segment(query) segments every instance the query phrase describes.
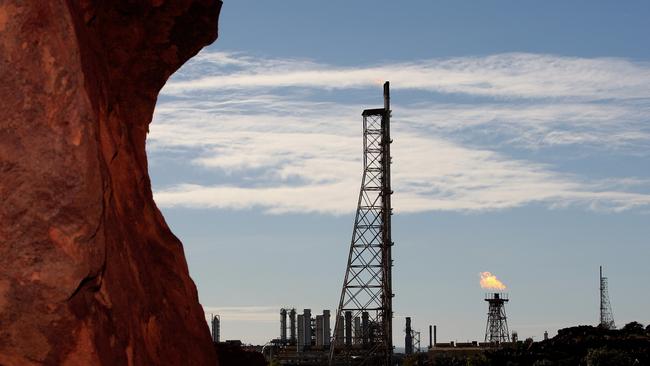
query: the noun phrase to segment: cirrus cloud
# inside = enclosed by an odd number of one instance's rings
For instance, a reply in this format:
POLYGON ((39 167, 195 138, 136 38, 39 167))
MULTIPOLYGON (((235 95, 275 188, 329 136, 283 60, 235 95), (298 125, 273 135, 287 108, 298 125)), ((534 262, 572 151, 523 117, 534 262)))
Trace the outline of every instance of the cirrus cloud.
POLYGON ((514 158, 507 153, 509 147, 531 151, 569 147, 578 152, 593 149, 614 154, 645 156, 650 146, 650 130, 647 118, 650 106, 650 65, 619 59, 584 59, 545 55, 509 54, 345 68, 301 60, 264 59, 235 53, 203 53, 163 89, 147 144, 153 160, 178 148, 189 152, 188 162, 192 169, 236 175, 240 181, 178 181, 155 189, 155 197, 158 205, 228 209, 259 209, 271 213, 307 212, 339 215, 354 210, 361 172, 361 128, 359 122, 364 98, 360 94, 376 93, 377 76, 389 76, 398 96, 399 90, 412 89, 418 93, 411 101, 397 101, 393 108, 393 169, 394 205, 397 212, 418 212, 435 210, 476 211, 503 209, 540 203, 552 208, 579 206, 596 210, 618 211, 650 206, 649 185, 644 177, 612 176, 593 178, 539 160, 535 154, 514 158), (630 181, 639 182, 631 190, 630 181), (477 102, 468 96, 484 98, 477 102))

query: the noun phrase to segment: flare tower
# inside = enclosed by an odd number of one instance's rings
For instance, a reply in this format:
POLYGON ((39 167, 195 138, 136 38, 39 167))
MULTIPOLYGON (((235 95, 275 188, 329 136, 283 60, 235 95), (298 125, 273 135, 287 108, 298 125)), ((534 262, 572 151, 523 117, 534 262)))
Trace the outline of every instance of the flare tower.
POLYGON ((391 234, 391 197, 392 193, 390 171, 391 162, 390 145, 392 141, 390 137, 390 103, 389 82, 385 82, 383 90, 384 94, 384 108, 363 110, 363 173, 346 271, 337 312, 334 336, 330 353, 330 365, 342 364, 363 365, 391 365, 393 351, 392 336, 392 300, 393 296, 391 274, 392 266, 391 249, 393 245, 391 234))

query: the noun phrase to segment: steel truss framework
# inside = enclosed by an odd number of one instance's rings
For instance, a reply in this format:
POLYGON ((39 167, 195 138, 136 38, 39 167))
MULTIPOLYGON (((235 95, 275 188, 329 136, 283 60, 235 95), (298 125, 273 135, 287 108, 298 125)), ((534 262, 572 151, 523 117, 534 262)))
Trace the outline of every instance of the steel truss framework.
POLYGON ((417 353, 421 352, 421 333, 422 332, 413 330, 412 332, 413 348, 413 353, 417 353))
POLYGON ((496 343, 510 342, 510 338, 505 310, 505 302, 508 302, 507 294, 493 293, 491 294, 487 294, 485 299, 489 304, 488 318, 486 327, 485 342, 496 343))
POLYGON ((363 114, 363 155, 364 169, 346 271, 338 309, 330 356, 330 365, 340 364, 390 365, 393 351, 392 338, 392 321, 391 248, 393 244, 391 237, 391 210, 390 155, 390 115, 389 84, 387 81, 384 85, 384 108, 365 110, 363 114), (351 335, 351 325, 344 325, 342 320, 345 313, 347 319, 363 319, 363 325, 351 335), (342 333, 340 328, 345 326, 344 339, 337 339, 342 333))
POLYGON ((600 326, 609 329, 616 329, 616 327, 613 316, 613 313, 608 293, 608 281, 607 277, 603 277, 602 272, 602 265, 600 268, 600 326))

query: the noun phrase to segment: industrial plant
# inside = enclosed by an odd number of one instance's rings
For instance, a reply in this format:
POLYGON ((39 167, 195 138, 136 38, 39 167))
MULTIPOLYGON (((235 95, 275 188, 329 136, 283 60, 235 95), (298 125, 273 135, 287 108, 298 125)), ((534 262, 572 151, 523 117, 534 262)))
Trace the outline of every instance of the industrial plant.
MULTIPOLYGON (((494 290, 485 294, 483 299, 487 304, 485 335, 483 341, 458 342, 452 341, 438 343, 438 326, 434 324, 428 325, 428 345, 422 346, 421 332, 413 328, 412 317, 405 317, 403 332, 404 336, 404 352, 394 352, 388 364, 377 358, 363 358, 363 354, 368 354, 370 348, 373 323, 368 312, 362 311, 360 316, 353 316, 352 310, 345 310, 338 320, 342 326, 332 330, 331 310, 323 310, 322 313, 314 316, 311 309, 303 309, 299 314, 295 308, 280 308, 279 313, 279 337, 269 342, 262 351, 267 360, 272 360, 282 365, 400 365, 407 359, 423 361, 419 364, 436 364, 434 360, 454 358, 461 359, 474 357, 488 351, 513 349, 521 345, 531 343, 532 339, 520 340, 516 331, 509 332, 506 311, 506 306, 510 298, 505 285, 489 272, 482 272, 480 281, 482 288, 494 290), (333 349, 336 356, 331 362, 331 356, 333 349)), ((601 266, 599 279, 601 302, 600 329, 615 329, 611 308, 607 292, 607 278, 603 277, 601 266)), ((549 341, 549 335, 546 330, 541 337, 541 341, 549 341)), ((213 316, 213 324, 219 325, 219 318, 213 316)))
POLYGON ((295 308, 287 309, 284 308, 280 310, 280 336, 278 345, 285 346, 296 346, 296 351, 299 352, 309 351, 313 349, 322 350, 329 347, 330 343, 330 310, 323 310, 322 314, 312 317, 311 313, 311 309, 304 309, 302 313, 296 316, 296 312, 295 308), (289 315, 289 324, 287 327, 287 312, 289 315), (289 330, 289 335, 287 338, 287 330, 289 330))
MULTIPOLYGON (((412 317, 404 317, 404 352, 396 352, 393 343, 393 326, 392 253, 391 218, 392 214, 391 199, 393 192, 391 188, 390 121, 391 116, 389 82, 383 86, 384 107, 375 109, 367 109, 362 112, 363 130, 363 173, 346 267, 338 306, 334 314, 329 308, 315 315, 309 307, 299 311, 294 307, 279 308, 279 335, 262 347, 252 347, 251 350, 261 352, 267 361, 282 365, 327 365, 331 366, 346 365, 390 366, 399 365, 406 359, 416 360, 420 365, 422 360, 433 360, 434 365, 437 358, 469 358, 489 350, 513 348, 523 343, 515 332, 510 333, 505 306, 510 300, 506 285, 490 272, 480 272, 480 285, 486 292, 483 299, 487 304, 485 334, 482 342, 438 342, 438 325, 428 325, 428 346, 425 351, 421 345, 421 332, 413 328, 412 317)), ((616 329, 607 288, 607 279, 603 275, 600 267, 600 329, 616 329)), ((219 315, 211 315, 212 338, 215 345, 243 347, 239 341, 221 341, 220 330, 221 319, 219 315)), ((544 332, 543 340, 548 341, 548 332, 544 332)))

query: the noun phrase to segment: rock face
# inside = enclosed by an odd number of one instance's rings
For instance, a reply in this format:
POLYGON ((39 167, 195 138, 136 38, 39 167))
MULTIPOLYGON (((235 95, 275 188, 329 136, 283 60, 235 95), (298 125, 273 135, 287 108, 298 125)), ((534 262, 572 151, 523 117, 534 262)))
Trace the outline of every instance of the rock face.
POLYGON ((190 278, 181 243, 171 232, 153 201, 147 167, 145 140, 159 90, 174 71, 206 45, 216 40, 220 0, 0 0, 0 365, 217 365, 216 357, 194 284, 190 278))

